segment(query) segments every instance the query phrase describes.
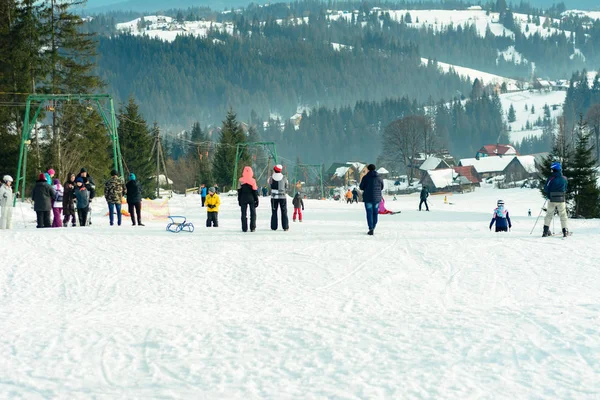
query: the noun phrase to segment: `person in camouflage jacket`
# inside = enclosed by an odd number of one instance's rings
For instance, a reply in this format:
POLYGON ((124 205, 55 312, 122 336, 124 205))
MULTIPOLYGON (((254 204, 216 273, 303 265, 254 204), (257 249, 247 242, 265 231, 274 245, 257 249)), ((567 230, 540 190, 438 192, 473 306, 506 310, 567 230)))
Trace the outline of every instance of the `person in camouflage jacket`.
POLYGON ((109 217, 110 225, 113 226, 114 224, 114 213, 116 210, 117 216, 117 223, 119 227, 122 221, 121 208, 122 201, 123 195, 125 191, 125 186, 124 182, 122 178, 118 176, 118 172, 115 170, 111 170, 111 177, 105 184, 105 197, 108 204, 109 212, 109 217))

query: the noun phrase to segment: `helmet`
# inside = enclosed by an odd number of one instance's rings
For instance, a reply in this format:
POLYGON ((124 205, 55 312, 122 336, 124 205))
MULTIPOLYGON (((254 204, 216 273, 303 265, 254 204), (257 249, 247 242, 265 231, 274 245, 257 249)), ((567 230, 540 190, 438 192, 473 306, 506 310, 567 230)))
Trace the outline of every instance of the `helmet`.
POLYGON ((551 170, 560 171, 562 170, 562 167, 560 162, 553 162, 551 165, 551 170))
POLYGON ((2 182, 13 182, 13 178, 9 175, 5 175, 2 180, 4 181, 2 182))
POLYGON ((504 201, 502 200, 498 200, 497 203, 498 206, 504 205, 504 201))

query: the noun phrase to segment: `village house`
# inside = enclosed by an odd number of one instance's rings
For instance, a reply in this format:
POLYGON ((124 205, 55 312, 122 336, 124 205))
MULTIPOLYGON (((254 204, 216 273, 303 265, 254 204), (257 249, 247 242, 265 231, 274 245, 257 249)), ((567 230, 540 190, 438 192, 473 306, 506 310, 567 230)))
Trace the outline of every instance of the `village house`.
POLYGON ((537 172, 537 164, 534 156, 527 156, 491 157, 461 159, 459 163, 460 167, 468 166, 472 166, 480 176, 484 179, 492 177, 504 177, 504 182, 513 182, 527 179, 534 176, 537 172))
POLYGON ((365 164, 360 162, 348 162, 344 163, 333 163, 325 173, 329 180, 329 186, 340 187, 348 187, 358 185, 363 177, 368 171, 365 164))
POLYGON ((511 145, 506 144, 494 144, 492 145, 484 145, 476 154, 475 158, 478 158, 494 156, 518 156, 519 154, 515 148, 511 145))

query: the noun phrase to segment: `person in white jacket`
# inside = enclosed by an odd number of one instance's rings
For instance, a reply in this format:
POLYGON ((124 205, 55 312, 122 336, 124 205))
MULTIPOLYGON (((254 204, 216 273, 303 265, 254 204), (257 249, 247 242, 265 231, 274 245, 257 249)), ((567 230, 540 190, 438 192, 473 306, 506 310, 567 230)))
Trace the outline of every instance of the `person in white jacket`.
POLYGON ((0 229, 12 229, 13 198, 12 186, 13 179, 10 175, 6 175, 2 178, 3 182, 0 186, 0 229))

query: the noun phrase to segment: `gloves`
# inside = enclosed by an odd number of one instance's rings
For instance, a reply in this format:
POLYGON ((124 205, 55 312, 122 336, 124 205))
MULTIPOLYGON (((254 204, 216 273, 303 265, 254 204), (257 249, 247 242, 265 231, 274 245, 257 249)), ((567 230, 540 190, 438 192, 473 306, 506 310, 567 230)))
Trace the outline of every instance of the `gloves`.
POLYGON ((254 205, 256 209, 259 205, 259 201, 257 199, 254 204, 254 205))
POLYGON ((304 207, 302 207, 302 211, 304 211, 304 207))

